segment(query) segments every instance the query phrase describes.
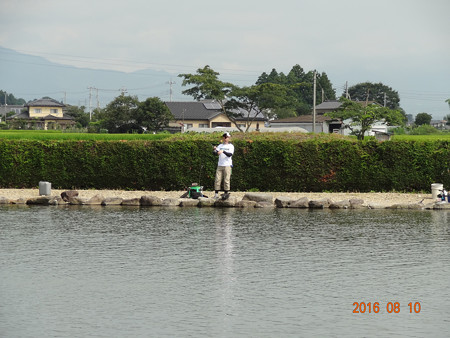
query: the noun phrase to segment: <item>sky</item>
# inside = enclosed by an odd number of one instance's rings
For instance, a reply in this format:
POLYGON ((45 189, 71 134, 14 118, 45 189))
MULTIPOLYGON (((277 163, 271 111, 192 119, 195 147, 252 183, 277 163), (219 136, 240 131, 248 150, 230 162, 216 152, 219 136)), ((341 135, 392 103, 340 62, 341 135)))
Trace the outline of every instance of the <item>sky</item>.
POLYGON ((220 74, 219 79, 239 85, 253 85, 262 72, 268 73, 273 69, 287 74, 294 65, 300 65, 305 71, 316 70, 327 74, 339 97, 346 87, 365 82, 382 83, 399 92, 401 107, 409 114, 428 113, 438 120, 450 113, 450 106, 444 101, 450 97, 450 0, 344 0, 338 1, 326 0, 229 0, 225 1, 185 0, 158 1, 154 0, 0 0, 0 46, 24 53, 43 57, 53 62, 87 68, 119 70, 129 72, 148 68, 168 71, 175 74, 195 73, 197 69, 208 65, 220 74))

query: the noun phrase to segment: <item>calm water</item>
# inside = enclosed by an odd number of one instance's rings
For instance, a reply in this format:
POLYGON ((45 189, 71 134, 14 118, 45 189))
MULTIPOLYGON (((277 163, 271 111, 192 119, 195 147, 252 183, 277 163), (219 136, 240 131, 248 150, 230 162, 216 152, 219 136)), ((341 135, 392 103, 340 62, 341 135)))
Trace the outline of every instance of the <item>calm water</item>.
POLYGON ((443 211, 385 211, 381 210, 341 211, 205 209, 193 208, 151 208, 143 209, 71 207, 0 207, 0 337, 216 337, 359 337, 364 336, 401 337, 448 337, 450 330, 450 213, 443 211), (355 302, 379 302, 379 313, 353 313, 355 302), (400 304, 400 313, 387 313, 388 302, 400 304), (409 302, 420 303, 420 313, 410 313, 409 302))

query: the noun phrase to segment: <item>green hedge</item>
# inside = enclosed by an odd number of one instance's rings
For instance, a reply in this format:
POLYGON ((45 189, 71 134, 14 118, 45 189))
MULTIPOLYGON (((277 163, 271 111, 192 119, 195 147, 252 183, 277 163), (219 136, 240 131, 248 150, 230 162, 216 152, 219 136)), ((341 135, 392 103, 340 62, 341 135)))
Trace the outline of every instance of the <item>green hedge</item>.
MULTIPOLYGON (((232 190, 249 191, 317 191, 429 191, 431 183, 438 182, 448 188, 450 184, 450 141, 397 141, 379 142, 372 140, 360 142, 347 138, 325 135, 313 136, 270 133, 262 134, 235 134, 232 141, 236 149, 233 158, 232 190)), ((198 182, 207 190, 212 189, 217 159, 212 152, 212 146, 220 141, 220 135, 181 135, 161 140, 126 140, 110 141, 80 140, 10 140, 0 139, 0 188, 24 188, 37 187, 39 181, 49 181, 55 189, 91 189, 160 190, 182 190, 193 182, 198 182)))

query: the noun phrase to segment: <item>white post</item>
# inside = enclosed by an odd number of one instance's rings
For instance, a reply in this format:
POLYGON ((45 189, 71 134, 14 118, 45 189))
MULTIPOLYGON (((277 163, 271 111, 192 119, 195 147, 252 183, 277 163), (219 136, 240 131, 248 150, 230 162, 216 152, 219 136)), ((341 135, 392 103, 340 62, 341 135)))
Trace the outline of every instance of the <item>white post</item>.
POLYGON ((314 71, 313 91, 313 133, 317 132, 316 131, 316 71, 314 71))

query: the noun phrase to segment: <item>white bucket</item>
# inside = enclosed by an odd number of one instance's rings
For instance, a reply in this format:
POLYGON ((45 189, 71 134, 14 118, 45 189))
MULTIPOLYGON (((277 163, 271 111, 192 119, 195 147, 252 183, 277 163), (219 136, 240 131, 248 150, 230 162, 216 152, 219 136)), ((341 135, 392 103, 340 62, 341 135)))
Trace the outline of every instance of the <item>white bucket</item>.
POLYGON ((443 189, 443 184, 441 183, 434 183, 432 184, 431 185, 432 197, 433 199, 437 199, 438 198, 438 194, 440 194, 443 189))
POLYGON ((49 182, 40 181, 39 184, 39 195, 51 196, 51 183, 49 182))

